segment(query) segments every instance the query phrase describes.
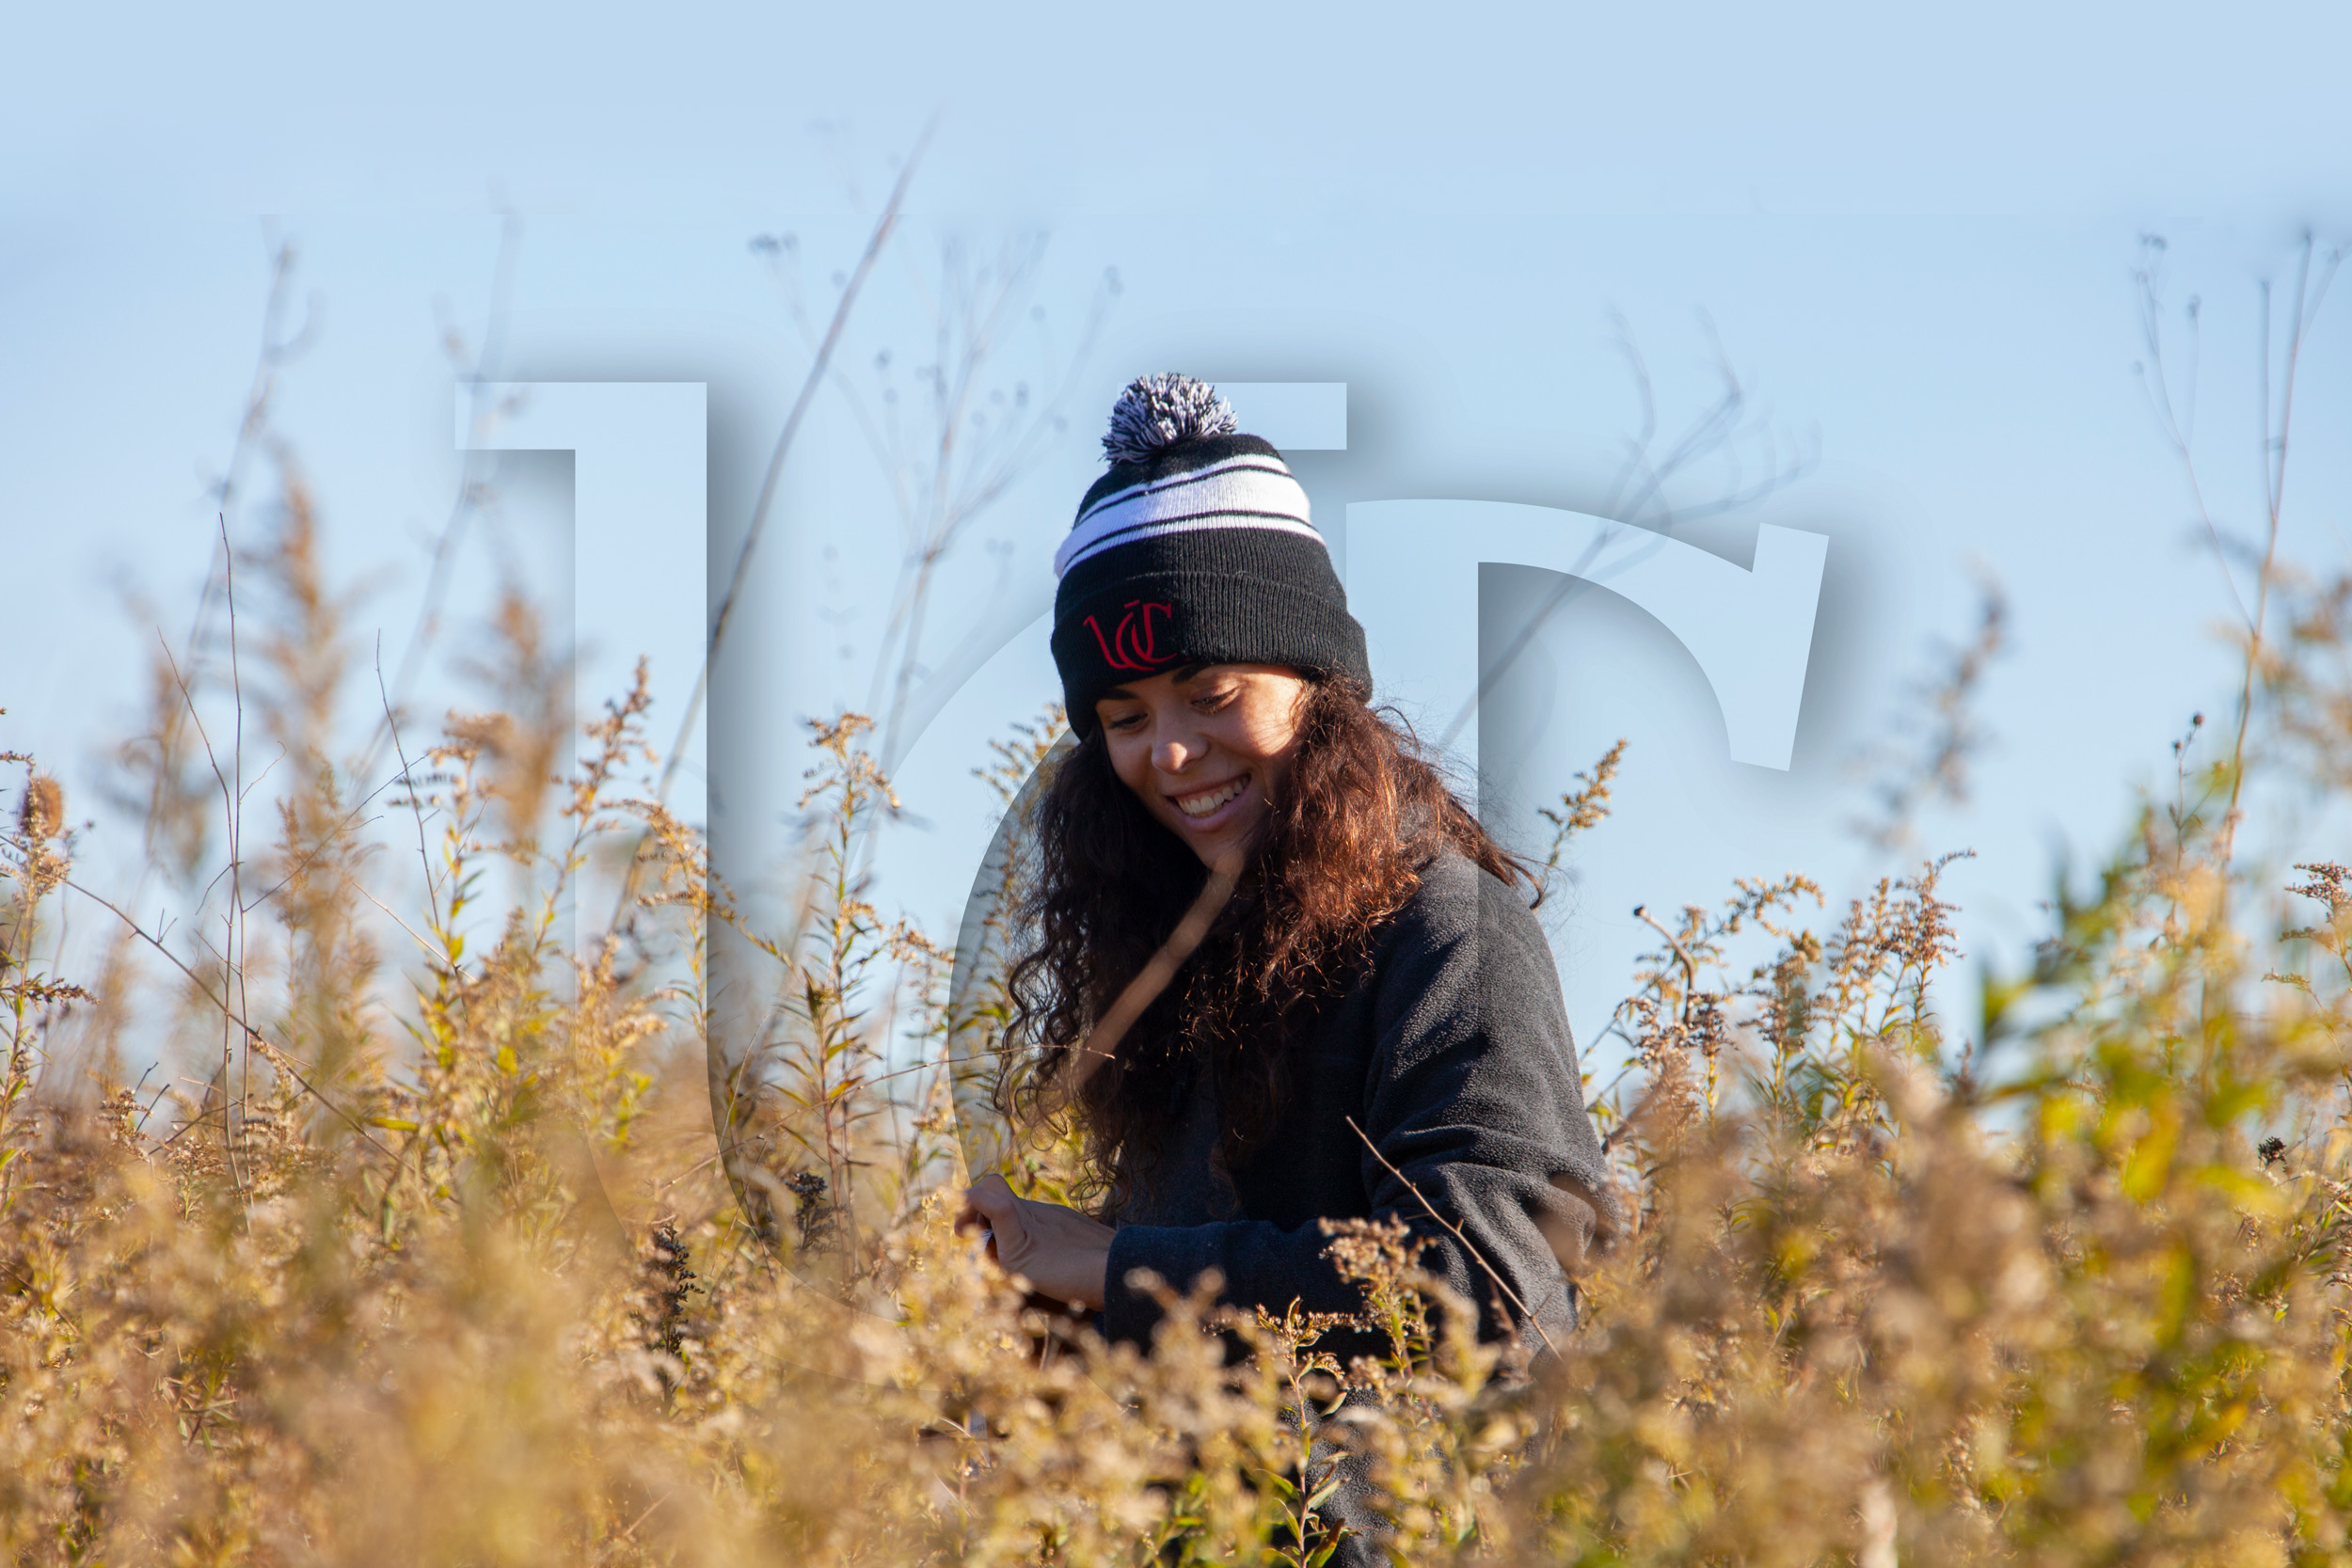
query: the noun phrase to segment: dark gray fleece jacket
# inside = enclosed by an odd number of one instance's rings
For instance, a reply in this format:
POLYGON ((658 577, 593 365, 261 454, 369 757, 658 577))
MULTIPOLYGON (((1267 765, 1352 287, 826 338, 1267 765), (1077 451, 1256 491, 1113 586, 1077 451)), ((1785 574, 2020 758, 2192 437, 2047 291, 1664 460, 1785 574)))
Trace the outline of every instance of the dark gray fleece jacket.
MULTIPOLYGON (((1612 1206, 1598 1142, 1581 1099, 1579 1072, 1552 957, 1541 927, 1516 890, 1451 851, 1427 866, 1419 891, 1379 933, 1372 958, 1355 986, 1322 1009, 1271 1136, 1230 1181, 1210 1164, 1220 1132, 1214 1086, 1198 1081, 1149 1196, 1127 1209, 1111 1244, 1104 1329, 1109 1338, 1147 1344, 1160 1310, 1129 1275, 1145 1269, 1183 1291, 1207 1268, 1221 1274, 1225 1301, 1282 1312, 1294 1300, 1310 1311, 1352 1312, 1361 1298, 1325 1258, 1321 1218, 1398 1216, 1433 1241, 1422 1265, 1482 1307, 1482 1331, 1491 1336, 1519 1317, 1481 1268, 1347 1125, 1351 1117, 1390 1163, 1462 1231, 1555 1340, 1575 1323, 1575 1296, 1559 1259, 1580 1258, 1612 1206)), ((1385 1348, 1352 1337, 1325 1341, 1342 1359, 1385 1348)))

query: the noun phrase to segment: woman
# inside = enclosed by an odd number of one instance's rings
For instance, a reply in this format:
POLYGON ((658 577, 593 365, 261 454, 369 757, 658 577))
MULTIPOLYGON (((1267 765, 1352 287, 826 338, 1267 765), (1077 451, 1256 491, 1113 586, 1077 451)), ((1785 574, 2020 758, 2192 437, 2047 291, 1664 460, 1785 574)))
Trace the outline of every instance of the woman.
POLYGON ((1107 1336, 1146 1345, 1158 1314, 1145 1274, 1183 1291, 1212 1268, 1232 1304, 1348 1313, 1362 1302, 1325 1257, 1324 1218, 1399 1217, 1432 1243, 1422 1265, 1483 1308, 1482 1332, 1555 1340, 1575 1314, 1561 1259, 1577 1258, 1612 1210, 1549 950, 1523 895, 1524 872, 1493 844, 1401 730, 1373 710, 1365 645, 1299 487, 1270 443, 1243 434, 1211 387, 1162 375, 1129 386, 1112 414, 1108 472, 1089 490, 1056 563, 1060 578, 1052 643, 1078 745, 1061 765, 1040 813, 1041 875, 1027 910, 1040 942, 1013 969, 1017 1031, 1043 1053, 1029 1085, 1077 1117, 1104 1197, 1097 1215, 1019 1197, 993 1175, 966 1193, 965 1224, 987 1226, 998 1261, 1045 1294, 1099 1310, 1107 1336))

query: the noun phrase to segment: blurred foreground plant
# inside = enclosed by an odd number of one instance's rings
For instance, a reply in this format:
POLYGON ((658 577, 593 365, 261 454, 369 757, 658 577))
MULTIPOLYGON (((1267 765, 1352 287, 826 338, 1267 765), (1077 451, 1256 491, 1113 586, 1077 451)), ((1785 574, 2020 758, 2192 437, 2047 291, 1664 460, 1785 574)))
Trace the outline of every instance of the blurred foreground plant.
MULTIPOLYGON (((2143 826, 2020 978, 1987 984, 1983 1054, 1955 1053, 1927 997, 1953 948, 1936 865, 1883 885, 1823 933, 1804 927, 1804 879, 1756 884, 1670 924, 1621 1016, 1638 1076, 1601 1107, 1630 1220, 1613 1249, 1576 1259, 1588 1323, 1557 1357, 1470 1343, 1391 1231, 1357 1224, 1333 1239, 1391 1352, 1347 1367, 1314 1349, 1327 1323, 1174 1304, 1150 1359, 1035 1311, 946 1231, 932 1174, 891 1153, 908 1125, 859 1051, 861 977, 908 955, 856 884, 850 838, 883 781, 847 719, 816 733, 830 873, 799 944, 769 943, 799 998, 798 1148, 829 1195, 896 1194, 859 1220, 776 1228, 735 1200, 702 1094, 701 923, 722 898, 691 832, 615 784, 642 746, 643 682, 598 721, 542 835, 518 758, 548 753, 512 719, 462 718, 405 768, 397 804, 428 869, 422 909, 402 915, 413 995, 394 1007, 359 983, 360 943, 306 949, 309 920, 356 925, 373 857, 345 855, 253 950, 319 954, 215 988, 192 969, 183 1004, 245 1031, 255 1086, 231 1118, 219 1075, 158 1132, 122 1085, 73 1096, 44 1044, 95 999, 46 968, 47 918, 72 877, 61 795, 29 766, 8 845, 0 989, 12 1036, 0 1148, 0 1471, 7 1545, 19 1560, 1318 1561, 1336 1542, 1339 1466, 1375 1477, 1394 1558, 1600 1561, 2312 1561, 2346 1556, 2345 1241, 2351 873, 2313 862, 2296 889, 2317 919, 2275 937, 2237 914, 2257 905, 2227 853, 2227 763, 2143 826), (634 917, 578 956, 560 936, 565 890, 606 835, 658 845, 634 917), (309 1029, 325 995, 342 1022, 333 1053, 309 1029), (830 1248, 830 1273, 780 1267, 798 1251, 830 1248)), ((324 815, 341 787, 324 768, 305 775, 324 815)))

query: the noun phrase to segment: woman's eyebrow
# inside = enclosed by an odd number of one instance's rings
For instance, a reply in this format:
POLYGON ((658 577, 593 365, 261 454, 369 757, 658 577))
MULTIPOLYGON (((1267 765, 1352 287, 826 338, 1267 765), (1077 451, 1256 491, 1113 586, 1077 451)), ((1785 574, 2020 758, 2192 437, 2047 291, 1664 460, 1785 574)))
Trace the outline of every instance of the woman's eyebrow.
POLYGON ((1197 661, 1178 667, 1171 674, 1171 683, 1180 686, 1188 684, 1213 666, 1212 661, 1197 661))

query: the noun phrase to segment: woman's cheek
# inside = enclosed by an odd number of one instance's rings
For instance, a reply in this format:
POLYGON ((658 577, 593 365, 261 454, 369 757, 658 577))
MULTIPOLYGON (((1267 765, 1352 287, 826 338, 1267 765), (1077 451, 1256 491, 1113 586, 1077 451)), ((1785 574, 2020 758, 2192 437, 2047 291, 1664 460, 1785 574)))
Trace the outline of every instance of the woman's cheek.
POLYGON ((1250 755, 1278 768, 1286 760, 1297 736, 1296 701, 1295 693, 1285 692, 1272 694, 1250 714, 1244 740, 1250 755))
POLYGON ((1113 736, 1108 739, 1109 758, 1115 777, 1149 806, 1153 804, 1153 796, 1149 787, 1149 740, 1130 734, 1124 736, 1113 736))

